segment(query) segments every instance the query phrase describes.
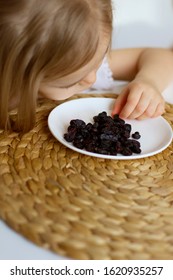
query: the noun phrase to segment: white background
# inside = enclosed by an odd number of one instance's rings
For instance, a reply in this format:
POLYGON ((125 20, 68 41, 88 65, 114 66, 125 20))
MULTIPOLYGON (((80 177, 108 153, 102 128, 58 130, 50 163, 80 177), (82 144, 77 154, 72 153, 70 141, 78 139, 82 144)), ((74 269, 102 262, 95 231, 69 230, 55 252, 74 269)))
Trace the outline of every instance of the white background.
MULTIPOLYGON (((112 44, 113 48, 137 47, 141 46, 160 47, 169 47, 173 46, 173 0, 114 0, 114 25, 113 40, 112 44)), ((2 222, 0 222, 0 259, 63 259, 63 258, 45 250, 39 248, 11 230, 2 222)))
POLYGON ((173 47, 173 0, 113 0, 114 12, 114 21, 113 44, 113 48, 140 47, 140 46, 149 47, 173 47))

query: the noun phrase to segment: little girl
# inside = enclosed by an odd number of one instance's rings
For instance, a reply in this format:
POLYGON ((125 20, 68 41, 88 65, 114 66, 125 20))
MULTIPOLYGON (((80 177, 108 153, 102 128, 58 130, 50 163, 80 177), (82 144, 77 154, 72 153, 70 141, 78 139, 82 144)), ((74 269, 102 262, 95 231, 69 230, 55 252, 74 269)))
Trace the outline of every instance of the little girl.
POLYGON ((113 113, 119 113, 121 117, 137 118, 154 117, 163 113, 164 107, 164 102, 161 94, 162 90, 166 87, 173 77, 173 60, 172 53, 168 50, 147 50, 143 49, 115 51, 109 52, 111 40, 112 26, 112 15, 111 0, 28 0, 10 0, 6 1, 0 0, 0 36, 1 40, 0 53, 0 127, 6 129, 13 129, 25 132, 31 129, 35 122, 35 114, 38 97, 44 97, 56 100, 65 99, 75 94, 90 88, 96 79, 96 74, 104 58, 107 59, 113 78, 118 79, 133 80, 122 93, 116 101, 113 113), (17 108, 17 120, 13 127, 10 118, 10 112, 13 108, 17 108))

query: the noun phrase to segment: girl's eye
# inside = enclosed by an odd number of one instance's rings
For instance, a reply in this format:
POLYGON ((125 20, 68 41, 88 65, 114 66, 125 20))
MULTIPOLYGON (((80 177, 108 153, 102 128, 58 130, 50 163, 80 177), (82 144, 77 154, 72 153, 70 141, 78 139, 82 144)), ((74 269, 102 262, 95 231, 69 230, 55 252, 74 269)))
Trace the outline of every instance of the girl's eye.
POLYGON ((75 83, 65 87, 60 87, 58 88, 64 89, 68 89, 75 86, 79 85, 79 82, 75 83))

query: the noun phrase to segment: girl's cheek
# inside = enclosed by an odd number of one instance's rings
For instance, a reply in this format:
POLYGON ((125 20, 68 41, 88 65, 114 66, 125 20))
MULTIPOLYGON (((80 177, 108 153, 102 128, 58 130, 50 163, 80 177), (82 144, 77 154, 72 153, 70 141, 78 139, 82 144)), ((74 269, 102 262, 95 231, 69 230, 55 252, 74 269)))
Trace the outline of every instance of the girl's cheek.
POLYGON ((40 95, 43 97, 53 100, 63 100, 68 98, 74 94, 70 93, 67 89, 61 89, 52 87, 48 87, 44 86, 42 87, 40 87, 40 95))

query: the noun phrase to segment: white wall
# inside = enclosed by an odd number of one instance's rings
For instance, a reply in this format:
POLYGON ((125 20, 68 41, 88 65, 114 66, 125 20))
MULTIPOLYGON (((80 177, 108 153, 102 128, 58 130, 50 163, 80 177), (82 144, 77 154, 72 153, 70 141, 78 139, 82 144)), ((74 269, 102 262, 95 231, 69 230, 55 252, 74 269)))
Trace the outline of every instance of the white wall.
POLYGON ((113 48, 134 47, 144 46, 145 47, 149 46, 152 47, 169 47, 173 46, 173 0, 112 0, 114 9, 114 23, 113 42, 112 44, 113 48))

